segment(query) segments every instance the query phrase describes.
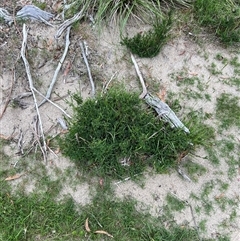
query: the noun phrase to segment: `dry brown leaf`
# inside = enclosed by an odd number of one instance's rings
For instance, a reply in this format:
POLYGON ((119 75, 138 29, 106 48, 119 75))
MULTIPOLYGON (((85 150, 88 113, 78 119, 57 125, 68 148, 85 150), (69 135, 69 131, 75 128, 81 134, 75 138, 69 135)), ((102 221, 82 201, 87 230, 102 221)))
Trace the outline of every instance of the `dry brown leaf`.
POLYGON ((100 234, 104 234, 108 236, 113 238, 113 236, 107 232, 103 230, 98 230, 93 233, 100 234))
POLYGON ((189 72, 189 75, 196 76, 199 74, 194 72, 189 72))
POLYGON ((225 196, 224 193, 219 194, 221 195, 215 196, 215 199, 220 199, 224 197, 225 196))
POLYGON ((103 187, 103 184, 104 182, 102 178, 100 178, 99 183, 100 186, 103 187))
POLYGON ((166 92, 167 94, 166 88, 164 88, 157 94, 161 101, 165 102, 166 92))
POLYGON ((85 228, 87 232, 91 232, 90 227, 89 229, 88 217, 85 222, 85 228))
POLYGON ((2 134, 0 134, 0 139, 7 140, 11 140, 15 135, 6 136, 2 134))
POLYGON ((24 174, 16 174, 12 176, 7 177, 5 180, 5 181, 9 181, 14 180, 19 178, 26 173, 22 173, 24 174))

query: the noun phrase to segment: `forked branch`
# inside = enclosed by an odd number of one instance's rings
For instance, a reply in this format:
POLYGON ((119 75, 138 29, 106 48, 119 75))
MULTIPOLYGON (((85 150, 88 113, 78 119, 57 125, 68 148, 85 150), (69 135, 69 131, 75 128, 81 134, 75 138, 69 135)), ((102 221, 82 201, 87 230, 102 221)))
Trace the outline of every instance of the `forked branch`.
POLYGON ((89 78, 91 86, 91 94, 93 98, 95 95, 95 87, 91 72, 90 68, 86 55, 84 45, 81 40, 80 42, 80 46, 82 53, 83 58, 87 68, 89 78))
POLYGON ((189 133, 189 129, 180 121, 176 115, 167 104, 162 101, 157 97, 154 96, 149 93, 148 93, 144 80, 140 71, 137 63, 133 55, 131 53, 131 57, 135 67, 135 69, 140 80, 141 85, 143 90, 140 96, 140 98, 144 98, 147 104, 154 108, 158 115, 171 125, 172 127, 181 128, 187 133, 189 133))
POLYGON ((34 103, 36 110, 39 122, 40 133, 40 137, 42 138, 43 147, 40 147, 42 151, 45 162, 47 159, 47 147, 44 134, 42 122, 40 113, 38 107, 37 100, 35 95, 33 83, 29 65, 28 61, 25 56, 26 54, 27 38, 28 30, 25 23, 23 25, 23 38, 21 50, 21 56, 23 60, 25 67, 26 72, 29 84, 30 91, 32 92, 34 103))

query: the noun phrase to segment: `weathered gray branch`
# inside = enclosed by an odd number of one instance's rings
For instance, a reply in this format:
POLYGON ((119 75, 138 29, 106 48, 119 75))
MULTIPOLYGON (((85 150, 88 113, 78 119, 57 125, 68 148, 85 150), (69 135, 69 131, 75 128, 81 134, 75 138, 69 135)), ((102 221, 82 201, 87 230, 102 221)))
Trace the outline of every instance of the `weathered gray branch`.
POLYGON ((143 91, 142 92, 140 96, 139 96, 141 99, 145 97, 147 94, 148 93, 144 80, 139 68, 134 56, 133 55, 132 53, 131 56, 132 61, 134 64, 135 69, 139 78, 140 82, 142 86, 143 91))
MULTIPOLYGON (((24 22, 23 27, 23 38, 21 50, 21 56, 23 60, 25 67, 26 72, 29 83, 29 87, 32 93, 36 110, 39 122, 40 132, 40 137, 42 138, 43 146, 43 153, 44 159, 46 162, 47 158, 47 147, 44 134, 43 127, 41 119, 41 116, 38 108, 36 96, 35 96, 33 83, 29 65, 28 61, 25 56, 26 56, 26 52, 27 38, 28 31, 24 22)), ((42 151, 42 147, 40 147, 41 149, 42 151)))
POLYGON ((84 47, 82 41, 80 41, 80 46, 82 53, 83 58, 87 68, 89 78, 91 86, 91 94, 93 98, 95 95, 95 87, 94 82, 92 77, 91 72, 88 61, 86 56, 84 47))
MULTIPOLYGON (((16 19, 29 19, 34 20, 45 23, 46 24, 52 26, 48 21, 55 16, 51 13, 44 11, 37 7, 33 5, 25 5, 22 9, 18 11, 16 15, 16 19)), ((13 22, 14 22, 14 16, 13 16, 6 10, 2 8, 0 8, 0 17, 4 19, 4 21, 10 24, 13 22)))
POLYGON ((73 18, 68 19, 61 24, 58 29, 57 33, 55 35, 55 39, 59 39, 63 32, 70 26, 75 22, 79 20, 84 16, 83 11, 84 13, 84 7, 80 12, 72 17, 73 18))
POLYGON ((33 88, 34 91, 36 92, 47 101, 57 108, 65 114, 68 118, 72 118, 70 115, 65 112, 67 111, 65 111, 59 106, 53 102, 49 99, 45 97, 42 93, 37 90, 38 89, 33 88))
POLYGON ((153 96, 149 93, 148 93, 144 80, 140 71, 137 63, 134 56, 131 53, 131 57, 135 67, 135 69, 140 80, 143 90, 140 96, 140 98, 144 98, 147 104, 154 108, 155 110, 158 114, 161 117, 173 127, 181 128, 187 133, 189 133, 189 129, 186 127, 184 125, 178 118, 168 105, 162 101, 157 97, 153 96))
POLYGON ((69 38, 70 34, 71 26, 67 28, 66 39, 65 47, 64 52, 59 62, 54 74, 53 78, 47 91, 46 95, 44 99, 39 105, 39 107, 44 104, 47 100, 48 99, 50 98, 53 88, 57 80, 58 74, 66 57, 69 47, 70 43, 70 42, 69 38))

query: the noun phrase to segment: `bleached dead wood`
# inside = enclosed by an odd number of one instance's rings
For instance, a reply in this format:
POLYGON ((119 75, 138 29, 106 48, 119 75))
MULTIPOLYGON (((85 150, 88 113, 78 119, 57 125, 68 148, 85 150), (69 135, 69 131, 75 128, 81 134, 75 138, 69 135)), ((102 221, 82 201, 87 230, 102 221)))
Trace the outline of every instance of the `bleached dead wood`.
POLYGON ((69 47, 70 43, 70 38, 69 40, 71 27, 70 25, 67 29, 66 38, 65 47, 64 52, 59 62, 54 74, 53 78, 47 91, 46 95, 44 99, 39 105, 39 107, 45 103, 51 96, 52 91, 55 84, 57 80, 58 75, 61 68, 66 57, 69 47))
POLYGON ((86 55, 84 46, 84 42, 83 44, 81 40, 80 42, 80 46, 82 53, 83 58, 87 68, 89 78, 91 86, 91 94, 93 98, 95 95, 95 87, 91 72, 91 71, 86 55))
POLYGON ((53 102, 49 99, 47 98, 36 89, 34 87, 34 91, 37 93, 47 101, 57 108, 62 112, 64 112, 62 113, 68 117, 68 118, 72 118, 69 114, 68 115, 66 111, 65 111, 59 106, 53 102))
POLYGON ((189 175, 186 175, 184 171, 181 169, 180 165, 177 166, 177 171, 179 174, 180 175, 184 178, 182 179, 188 180, 186 181, 192 182, 192 180, 187 176, 189 175))
POLYGON ((35 95, 33 83, 29 65, 28 61, 25 56, 26 56, 27 37, 28 31, 28 30, 25 23, 23 25, 23 38, 21 50, 21 56, 23 60, 25 67, 26 72, 29 84, 29 87, 32 93, 35 107, 36 108, 37 116, 39 121, 40 135, 41 140, 42 138, 43 148, 41 145, 40 147, 42 151, 45 162, 47 159, 47 148, 44 134, 42 122, 40 113, 38 107, 37 100, 35 95))
POLYGON ((161 118, 162 118, 167 122, 173 127, 179 128, 183 129, 186 133, 190 133, 188 128, 180 121, 176 115, 167 104, 162 101, 157 97, 154 96, 149 93, 148 92, 142 75, 140 71, 137 63, 134 56, 131 53, 131 57, 134 64, 135 69, 140 80, 141 85, 143 90, 140 96, 140 98, 141 98, 145 99, 146 103, 155 109, 155 110, 161 118))
POLYGON ((59 39, 63 32, 75 22, 81 19, 82 17, 83 19, 84 13, 83 15, 84 11, 84 7, 80 12, 72 17, 73 18, 68 19, 61 24, 58 29, 56 34, 55 35, 55 39, 59 39))
POLYGON ((104 84, 101 95, 105 94, 107 91, 110 84, 114 78, 117 74, 119 72, 115 72, 111 77, 109 81, 105 84, 104 84))
POLYGON ((23 8, 16 13, 16 17, 12 16, 8 11, 3 8, 0 8, 0 17, 4 19, 4 21, 8 23, 9 24, 13 23, 16 20, 13 18, 20 19, 28 19, 35 20, 41 22, 42 22, 48 25, 53 26, 53 25, 48 22, 50 19, 54 17, 55 16, 51 13, 44 11, 37 7, 33 5, 25 5, 23 8))
POLYGON ((13 22, 13 18, 9 12, 3 8, 0 8, 0 18, 2 18, 5 22, 9 23, 9 24, 13 22))

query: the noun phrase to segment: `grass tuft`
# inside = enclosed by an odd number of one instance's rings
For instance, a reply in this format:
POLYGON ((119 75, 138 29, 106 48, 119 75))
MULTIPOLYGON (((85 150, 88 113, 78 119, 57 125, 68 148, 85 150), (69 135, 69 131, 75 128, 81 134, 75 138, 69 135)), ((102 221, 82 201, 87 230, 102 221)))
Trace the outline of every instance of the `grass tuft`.
POLYGON ((132 18, 138 21, 143 21, 147 23, 152 22, 153 17, 156 16, 160 18, 162 17, 162 13, 159 0, 153 0, 155 1, 149 0, 97 0, 99 1, 93 0, 77 0, 73 6, 68 12, 72 15, 78 12, 80 9, 85 8, 86 16, 93 16, 94 18, 95 24, 101 27, 103 24, 103 22, 108 23, 112 22, 118 27, 120 27, 120 31, 122 32, 130 18, 132 18))
POLYGON ((179 153, 190 150, 194 147, 189 143, 199 142, 195 135, 188 135, 180 129, 172 129, 170 126, 159 119, 152 110, 146 109, 136 93, 129 93, 120 89, 112 89, 104 96, 99 96, 95 99, 89 99, 82 103, 77 94, 74 98, 78 101, 74 108, 74 117, 70 124, 69 132, 64 137, 60 139, 60 146, 64 155, 68 157, 84 170, 102 175, 109 175, 116 178, 121 178, 125 176, 132 176, 137 173, 140 173, 148 166, 154 167, 158 172, 162 172, 174 166, 179 153))
POLYGON ((154 57, 159 53, 162 46, 166 43, 167 39, 167 34, 170 29, 172 22, 170 14, 169 15, 169 16, 161 21, 157 20, 152 29, 147 32, 143 33, 139 33, 132 38, 130 38, 126 37, 122 39, 121 44, 126 46, 132 53, 137 55, 140 57, 150 58, 154 57))

